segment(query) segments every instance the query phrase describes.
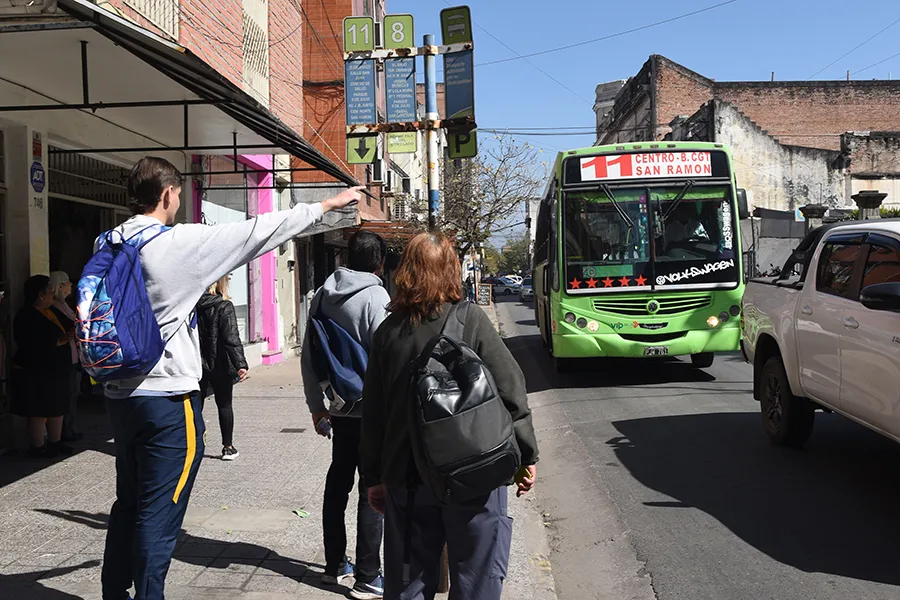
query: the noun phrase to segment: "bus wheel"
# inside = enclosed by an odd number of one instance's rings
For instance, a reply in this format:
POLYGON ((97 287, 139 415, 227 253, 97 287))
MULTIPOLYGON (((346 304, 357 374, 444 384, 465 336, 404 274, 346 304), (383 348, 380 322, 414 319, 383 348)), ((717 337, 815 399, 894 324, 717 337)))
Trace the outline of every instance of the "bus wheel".
POLYGON ((702 353, 696 354, 691 355, 691 362, 694 367, 699 368, 708 368, 712 366, 714 361, 715 355, 711 352, 702 353))

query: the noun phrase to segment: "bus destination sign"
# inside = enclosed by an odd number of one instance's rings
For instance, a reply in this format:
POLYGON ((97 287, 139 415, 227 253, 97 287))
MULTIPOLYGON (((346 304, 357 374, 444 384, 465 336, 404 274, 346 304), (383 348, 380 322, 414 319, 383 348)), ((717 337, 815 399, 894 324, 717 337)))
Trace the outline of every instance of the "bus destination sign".
POLYGON ((599 155, 580 159, 581 182, 602 180, 621 179, 695 177, 713 177, 713 171, 711 153, 706 151, 686 151, 682 152, 661 152, 599 155))

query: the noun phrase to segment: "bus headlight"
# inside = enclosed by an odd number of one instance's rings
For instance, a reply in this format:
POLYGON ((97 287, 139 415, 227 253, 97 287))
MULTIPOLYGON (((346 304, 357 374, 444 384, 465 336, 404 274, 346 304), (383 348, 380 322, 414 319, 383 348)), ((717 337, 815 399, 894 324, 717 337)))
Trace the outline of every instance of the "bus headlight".
POLYGON ((724 323, 728 321, 730 317, 729 313, 725 311, 722 311, 718 316, 720 323, 724 323))
POLYGON ((578 319, 576 323, 578 327, 584 329, 587 325, 587 320, 583 317, 578 319))
POLYGON ((566 323, 572 324, 575 323, 576 319, 576 315, 574 313, 570 312, 564 315, 564 319, 566 323))
POLYGON ((589 322, 587 326, 588 330, 592 333, 596 333, 598 331, 599 327, 599 323, 593 320, 589 322))
POLYGON ((718 326, 720 322, 718 317, 716 316, 711 316, 707 319, 707 323, 710 328, 714 328, 718 326))
POLYGON ((741 313, 741 307, 737 305, 733 305, 729 308, 731 316, 738 317, 741 313))

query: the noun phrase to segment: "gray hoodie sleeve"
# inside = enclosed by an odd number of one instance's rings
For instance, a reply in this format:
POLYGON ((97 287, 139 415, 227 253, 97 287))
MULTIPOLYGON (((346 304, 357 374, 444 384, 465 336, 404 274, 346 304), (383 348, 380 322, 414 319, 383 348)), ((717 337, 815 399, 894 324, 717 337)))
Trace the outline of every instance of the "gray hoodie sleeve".
MULTIPOLYGON (((311 325, 308 319, 301 347, 301 374, 306 402, 311 414, 327 412, 324 395, 313 366, 311 340, 311 325)), ((320 300, 320 292, 318 292, 310 304, 310 315, 314 314, 320 300)))
POLYGON ((172 256, 172 262, 193 273, 193 284, 201 291, 207 288, 224 275, 283 244, 322 219, 323 213, 321 204, 300 204, 289 210, 266 213, 245 221, 211 226, 200 224, 189 224, 176 226, 172 230, 174 246, 179 248, 179 257, 172 256))

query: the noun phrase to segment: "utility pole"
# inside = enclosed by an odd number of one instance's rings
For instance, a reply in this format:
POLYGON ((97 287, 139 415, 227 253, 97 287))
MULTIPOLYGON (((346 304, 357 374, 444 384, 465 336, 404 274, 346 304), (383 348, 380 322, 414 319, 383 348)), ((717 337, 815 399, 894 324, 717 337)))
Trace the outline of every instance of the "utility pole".
MULTIPOLYGON (((437 228, 437 219, 440 208, 439 174, 438 163, 439 158, 438 131, 432 127, 427 128, 427 153, 426 158, 428 166, 428 214, 429 230, 434 232, 437 228)), ((435 54, 428 52, 424 57, 425 70, 426 106, 426 120, 433 123, 439 119, 437 100, 436 65, 435 54)), ((425 34, 424 39, 424 47, 431 49, 434 45, 434 34, 425 34)))

